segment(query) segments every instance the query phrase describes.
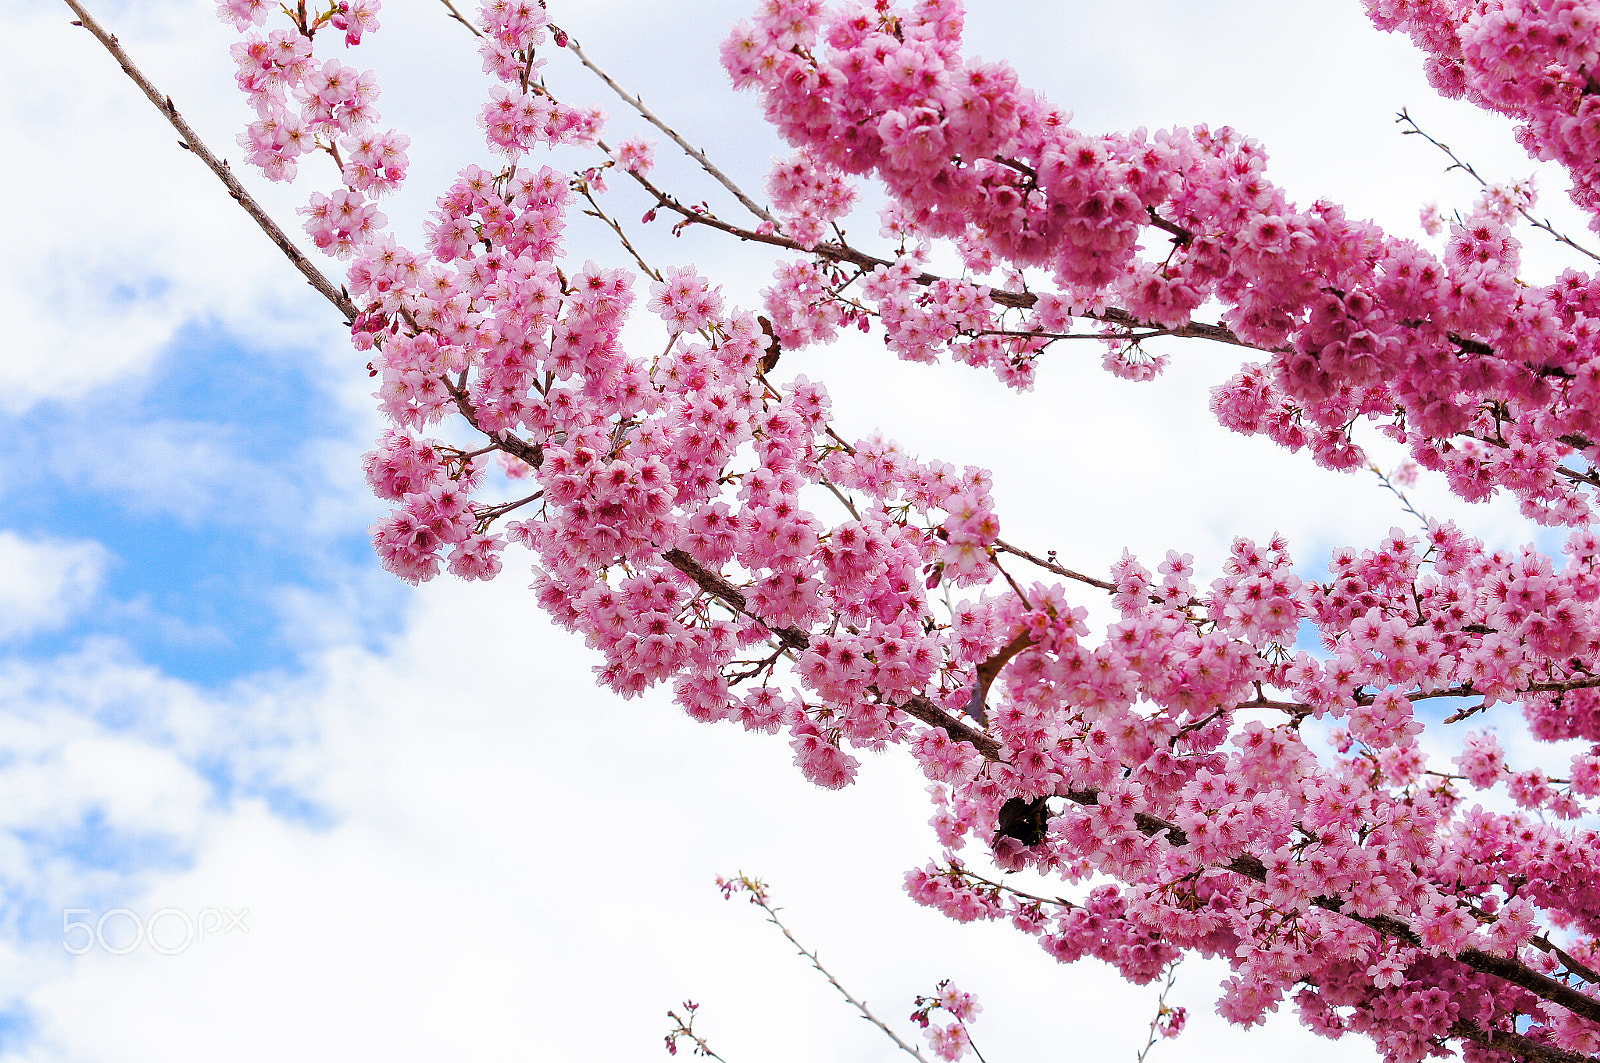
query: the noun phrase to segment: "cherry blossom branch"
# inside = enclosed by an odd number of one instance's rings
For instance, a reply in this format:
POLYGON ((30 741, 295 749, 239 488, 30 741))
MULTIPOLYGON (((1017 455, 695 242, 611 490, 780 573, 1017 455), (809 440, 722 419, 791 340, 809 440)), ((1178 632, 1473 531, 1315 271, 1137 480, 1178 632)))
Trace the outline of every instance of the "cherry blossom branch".
MULTIPOLYGON (((1453 958, 1474 970, 1497 977, 1591 1020, 1600 1021, 1600 1002, 1518 961, 1467 948, 1453 958)), ((986 760, 1001 761, 1001 744, 954 718, 923 695, 914 695, 895 706, 920 721, 944 729, 953 740, 970 742, 986 760)), ((762 620, 749 612, 745 594, 723 577, 703 567, 682 549, 664 552, 663 558, 695 581, 702 590, 760 624, 762 620)), ((1343 910, 1345 903, 1341 897, 1319 896, 1310 900, 1312 905, 1356 921, 1383 935, 1420 948, 1421 937, 1405 921, 1389 916, 1368 917, 1343 910)), ((1135 828, 1148 837, 1163 836, 1168 843, 1178 847, 1188 845, 1187 831, 1164 819, 1142 811, 1134 813, 1135 828)), ((1254 855, 1244 854, 1216 867, 1264 884, 1268 873, 1264 862, 1254 855)), ((811 644, 809 635, 793 626, 775 629, 763 623, 788 649, 806 649, 811 644)), ((1079 805, 1098 806, 1101 790, 1092 788, 1067 792, 1065 796, 1079 805)), ((463 393, 457 400, 469 422, 477 425, 470 404, 463 393)), ((1600 677, 1573 683, 1577 686, 1600 686, 1600 677)), ((1444 692, 1419 696, 1445 696, 1444 692)))
POLYGON ((1571 973, 1581 978, 1592 985, 1600 986, 1600 973, 1580 961, 1552 942, 1547 935, 1539 935, 1530 939, 1530 945, 1554 957, 1571 973))
POLYGON ((445 376, 440 376, 441 380, 451 395, 458 410, 469 425, 487 438, 496 449, 500 449, 523 461, 536 470, 542 467, 544 459, 543 445, 525 441, 515 436, 508 430, 493 434, 482 427, 475 407, 465 389, 445 376))
MULTIPOLYGON (((1462 1023, 1453 1030, 1453 1034, 1480 1043, 1494 1045, 1524 1058, 1545 1063, 1593 1063, 1591 1057, 1561 1052, 1515 1033, 1487 1032, 1472 1024, 1462 1023)), ((1026 892, 990 879, 961 865, 953 865, 948 872, 971 882, 980 883, 996 891, 1037 903, 1074 909, 1080 906, 1063 898, 1052 898, 1026 892)), ((1563 960, 1572 972, 1600 984, 1600 979, 1592 978, 1587 968, 1541 936, 1532 940, 1530 944, 1563 960)), ((1140 1055, 1141 1060, 1154 1042, 1157 1025, 1163 1012, 1159 1011, 1152 1025, 1152 1038, 1140 1055)), ((1171 988, 1174 972, 1169 969, 1167 982, 1161 993, 1160 1003, 1164 1003, 1167 990, 1171 988)))
MULTIPOLYGON (((760 618, 748 611, 746 595, 726 579, 702 565, 681 548, 663 552, 663 559, 693 580, 703 591, 732 608, 739 614, 760 623, 760 618)), ((793 649, 807 649, 810 645, 810 638, 806 633, 792 626, 776 628, 763 624, 784 646, 793 649)))
MULTIPOLYGON (((1463 171, 1479 183, 1480 187, 1488 188, 1489 184, 1475 169, 1471 164, 1461 159, 1450 147, 1431 136, 1410 116, 1404 107, 1396 116, 1396 122, 1410 127, 1401 131, 1403 135, 1418 135, 1444 153, 1453 163, 1445 172, 1455 169, 1463 171)), ((1532 225, 1547 232, 1559 242, 1596 261, 1600 261, 1600 255, 1586 248, 1555 228, 1547 219, 1538 219, 1526 208, 1518 207, 1518 213, 1532 225)))
POLYGON ((1572 1052, 1531 1039, 1515 1032, 1500 1030, 1486 1031, 1464 1020, 1455 1023, 1450 1029, 1450 1034, 1534 1063, 1594 1063, 1595 1057, 1572 1052))
POLYGON ((1172 236, 1174 244, 1178 246, 1187 246, 1193 243, 1195 235, 1192 231, 1183 226, 1161 217, 1153 207, 1146 207, 1146 213, 1152 226, 1166 232, 1172 236))
MULTIPOLYGON (((863 270, 892 265, 888 260, 866 254, 841 241, 837 243, 824 242, 809 247, 777 234, 752 230, 726 222, 706 212, 683 204, 657 187, 642 174, 634 173, 634 177, 656 200, 658 206, 675 212, 687 223, 707 225, 743 241, 761 242, 813 255, 828 261, 848 262, 863 270)), ((1244 340, 1224 326, 1193 322, 1170 328, 1153 326, 1121 308, 1112 307, 1082 316, 1118 324, 1130 329, 1143 328, 1151 330, 1151 335, 1168 335, 1178 338, 1199 338, 1264 351, 1268 349, 1244 340)), ((1030 308, 1038 303, 1035 293, 991 290, 988 298, 997 305, 1013 308, 1030 308)), ((1487 356, 1495 354, 1494 348, 1484 342, 1450 332, 1447 337, 1462 352, 1487 356)), ((1192 237, 1190 231, 1151 212, 1151 224, 1173 234, 1175 244, 1192 237)), ((936 275, 924 272, 912 279, 925 288, 941 280, 936 275)), ((955 336, 974 336, 984 334, 979 330, 959 330, 955 336)), ((1569 479, 1584 480, 1562 468, 1569 479)), ((1073 338, 1077 336, 1047 337, 1038 333, 1039 338, 1073 338)))
POLYGON ((181 135, 180 146, 197 156, 223 184, 230 195, 318 292, 343 314, 348 325, 356 319, 359 312, 343 288, 338 288, 309 260, 249 193, 233 174, 230 167, 213 153, 182 117, 169 95, 163 94, 152 84, 121 47, 116 37, 105 30, 77 0, 63 0, 78 17, 74 24, 85 28, 105 47, 126 74, 181 135))
MULTIPOLYGON (((788 648, 802 650, 810 647, 810 636, 794 627, 773 628, 748 610, 746 597, 743 592, 718 574, 707 569, 684 551, 675 549, 662 554, 663 559, 692 579, 708 594, 765 627, 788 648)), ((996 740, 957 720, 924 695, 917 694, 896 705, 900 710, 929 725, 943 729, 953 740, 967 742, 988 759, 1000 760, 1000 745, 996 740)))
POLYGON ((694 1054, 716 1060, 720 1063, 728 1063, 725 1059, 711 1049, 705 1039, 693 1031, 693 1026, 699 1005, 695 1002, 685 1000, 682 1006, 688 1013, 687 1022, 672 1009, 667 1012, 669 1018, 675 1023, 675 1028, 664 1037, 668 1053, 675 1056, 678 1050, 677 1041, 681 1038, 688 1038, 694 1044, 694 1054))
POLYGON ((575 39, 551 24, 550 29, 565 39, 565 46, 587 68, 604 82, 609 88, 648 122, 667 136, 738 200, 744 207, 761 220, 776 226, 778 222, 770 213, 755 203, 700 150, 695 148, 649 109, 639 98, 628 92, 586 54, 575 39))
MULTIPOLYGON (((1561 1052, 1515 1033, 1487 1032, 1471 1024, 1461 1024, 1451 1033, 1481 1043, 1495 1045, 1523 1058, 1548 1063, 1594 1063, 1590 1057, 1561 1052)), ((1036 903, 1073 909, 1080 906, 1063 898, 1052 898, 1026 892, 988 878, 963 866, 953 865, 949 872, 969 881, 983 884, 991 889, 1036 903)), ((1571 972, 1600 985, 1600 978, 1594 978, 1588 969, 1542 936, 1533 939, 1530 944, 1561 959, 1571 972)), ((1169 969, 1168 981, 1161 994, 1162 1003, 1172 983, 1172 973, 1169 969)), ((1241 871, 1254 879, 1253 868, 1230 868, 1230 870, 1241 871)), ((1156 1022, 1152 1024, 1152 1042, 1162 1012, 1158 1012, 1156 1022)))
MULTIPOLYGON (((1555 979, 1533 971, 1512 957, 1497 957, 1467 949, 1454 958, 1468 966, 1517 985, 1588 1018, 1595 1018, 1596 1002, 1555 979)), ((870 690, 869 695, 933 726, 943 727, 952 738, 971 742, 987 760, 1000 760, 1002 748, 998 742, 960 723, 924 695, 915 695, 896 704, 878 690, 870 690)), ((745 616, 749 616, 744 592, 719 574, 701 567, 687 553, 675 558, 668 554, 665 559, 696 582, 702 591, 745 616)), ((1338 897, 1321 896, 1296 904, 1307 904, 1349 917, 1386 936, 1414 945, 1421 943, 1419 935, 1401 920, 1385 917, 1370 919, 1342 911, 1346 903, 1338 897)), ((663 200, 657 192, 658 202, 677 212, 687 223, 710 224, 742 239, 755 239, 828 258, 830 254, 727 224, 699 210, 663 200)), ((1170 845, 1186 845, 1190 839, 1179 827, 1143 811, 1131 815, 1139 832, 1152 839, 1159 835, 1170 845)), ((1220 867, 1264 884, 1268 871, 1262 859, 1243 853, 1220 867)), ((497 446, 536 467, 542 462, 542 451, 538 444, 524 442, 501 432, 497 446)), ((466 386, 465 373, 457 382, 444 381, 460 412, 473 427, 482 430, 466 386)), ((891 265, 886 260, 876 259, 852 248, 841 239, 837 244, 824 245, 838 250, 831 260, 851 262, 861 268, 891 265)), ((795 627, 769 629, 779 640, 780 650, 809 647, 811 636, 795 627)), ((997 305, 1021 308, 1034 306, 1038 298, 1031 293, 996 292, 993 300, 997 305)), ((1493 353, 1486 343, 1452 337, 1460 349, 1480 356, 1493 353)), ((1097 790, 1082 790, 1064 795, 1074 802, 1099 805, 1102 794, 1097 790)), ((1111 310, 1097 317, 1120 324, 1139 324, 1127 311, 1111 310)), ((1600 680, 1583 680, 1558 685, 1564 689, 1600 684, 1600 680)), ((922 284, 936 283, 940 279, 924 273, 915 279, 922 284)), ((343 311, 330 286, 322 293, 343 311)), ((170 118, 177 118, 169 99, 166 106, 170 118)), ((146 88, 146 95, 161 106, 151 89, 146 88)), ((1483 1038, 1502 1035, 1475 1031, 1483 1038)), ((400 309, 415 330, 417 323, 400 309)), ((1209 326, 1228 334, 1221 326, 1209 326)), ((1504 446, 1503 436, 1495 445, 1504 446)), ((1549 685, 1540 693, 1555 689, 1549 685)), ((178 124, 180 134, 187 128, 178 124)), ((1498 422, 1493 433, 1500 434, 1498 422)))
MULTIPOLYGON (((736 225, 688 206, 660 188, 645 175, 630 170, 630 174, 656 201, 657 205, 680 215, 685 221, 710 227, 743 241, 763 243, 806 254, 813 254, 830 261, 850 263, 864 270, 894 266, 893 261, 865 253, 846 243, 824 242, 809 246, 779 234, 759 231, 736 225)), ((1161 334, 1182 338, 1200 338, 1256 350, 1265 350, 1241 338, 1226 326, 1190 321, 1182 326, 1160 329, 1161 334)), ((1013 292, 992 288, 988 296, 994 304, 1017 309, 1029 309, 1037 305, 1037 295, 1031 292, 1013 292)), ((1112 307, 1080 316, 1133 327, 1154 328, 1126 310, 1112 307)), ((911 279, 923 287, 930 286, 945 278, 923 271, 911 279)))
MULTIPOLYGON (((1600 1001, 1514 959, 1495 955, 1476 948, 1468 948, 1454 954, 1452 958, 1472 969, 1518 986, 1581 1017, 1600 1022, 1600 1001)), ((1417 948, 1422 948, 1421 937, 1408 923, 1391 916, 1364 916, 1344 909, 1347 902, 1336 896, 1318 896, 1308 900, 1311 905, 1355 921, 1384 936, 1417 948)), ((1136 812, 1133 817, 1136 829, 1151 839, 1163 834, 1169 844, 1181 848, 1189 843, 1187 831, 1161 818, 1144 812, 1136 812)), ((1262 884, 1267 880, 1267 865, 1253 854, 1242 854, 1223 864, 1212 865, 1262 884)), ((1089 789, 1068 791, 1064 796, 1078 804, 1092 807, 1099 804, 1101 790, 1089 789)))
MULTIPOLYGON (((1600 1021, 1600 1002, 1513 959, 1497 956, 1478 949, 1465 949, 1453 957, 1470 968, 1511 983, 1593 1021, 1600 1021)), ((953 739, 971 741, 986 759, 1000 761, 998 742, 969 729, 919 694, 901 705, 902 710, 935 726, 943 726, 953 739)), ((1389 916, 1365 916, 1343 910, 1346 902, 1340 897, 1318 896, 1309 902, 1319 908, 1349 918, 1385 936, 1421 948, 1421 937, 1405 921, 1389 916)), ((1135 827, 1147 837, 1163 836, 1174 847, 1188 845, 1187 831, 1163 819, 1142 811, 1133 815, 1135 827)), ((1252 854, 1243 854, 1217 867, 1264 885, 1268 872, 1264 862, 1252 854)), ((1099 805, 1100 789, 1069 790, 1064 797, 1088 808, 1099 805)), ((728 591, 737 596, 743 612, 743 595, 729 586, 728 591)))
MULTIPOLYGON (((625 171, 664 208, 677 214, 687 223, 707 225, 743 241, 758 242, 857 266, 862 271, 895 265, 892 261, 860 251, 842 240, 808 246, 775 232, 754 230, 727 222, 706 211, 686 205, 662 189, 635 168, 625 171)), ((759 218, 777 228, 776 219, 754 203, 701 152, 691 146, 644 105, 589 59, 577 43, 551 24, 551 28, 579 60, 644 117, 672 139, 759 218)), ((1135 339, 1159 337, 1196 338, 1263 351, 1262 347, 1244 340, 1224 325, 1191 321, 1174 327, 1154 326, 1121 308, 1111 307, 1081 315, 1087 319, 1105 321, 1131 329, 1144 328, 1150 332, 1135 339)), ((1028 309, 1038 304, 1036 294, 991 289, 988 296, 993 303, 1015 309, 1028 309)), ((1193 234, 1151 211, 1152 225, 1172 233, 1176 241, 1192 242, 1193 234)), ((913 279, 925 288, 945 278, 924 271, 913 279)), ((1027 332, 1014 335, 1047 338, 1080 338, 1076 335, 1059 337, 1027 332)), ((989 334, 984 330, 964 330, 959 335, 989 334)), ((610 152, 603 141, 595 141, 602 151, 610 152)), ((540 92, 554 100, 546 88, 540 92)))

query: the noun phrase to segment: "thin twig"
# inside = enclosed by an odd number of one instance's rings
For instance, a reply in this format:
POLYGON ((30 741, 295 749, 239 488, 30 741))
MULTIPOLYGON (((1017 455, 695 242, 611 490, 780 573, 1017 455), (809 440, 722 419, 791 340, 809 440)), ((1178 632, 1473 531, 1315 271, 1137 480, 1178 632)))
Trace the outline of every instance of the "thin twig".
POLYGON ((1117 589, 1115 584, 1079 573, 1064 567, 1053 561, 1041 558, 1027 551, 1009 544, 1002 540, 996 540, 995 545, 996 549, 1016 556, 1063 577, 1087 584, 1107 592, 1113 592, 1117 589))
POLYGON ((1002 882, 997 882, 970 870, 963 866, 950 868, 952 873, 966 879, 976 881, 1013 896, 1037 903, 1054 905, 1071 910, 1081 909, 1081 905, 1061 897, 1050 898, 1020 890, 1002 882))
MULTIPOLYGON (((702 152, 691 145, 654 113, 638 98, 619 85, 613 78, 589 58, 574 38, 566 34, 566 46, 581 62, 649 123, 666 135, 737 199, 744 207, 761 220, 777 227, 778 222, 769 212, 755 203, 702 152)), ((552 24, 552 31, 561 32, 552 24)))
POLYGON ((1008 571, 1001 565, 997 556, 999 551, 991 548, 990 561, 1001 574, 1018 598, 1025 609, 1031 611, 1032 607, 1025 593, 1008 571))
POLYGON ((1136 1063, 1144 1063, 1147 1055, 1158 1039, 1161 1021, 1170 1011, 1166 1004, 1166 996, 1173 986, 1179 961, 1175 960, 1168 965, 1164 984, 1158 997, 1158 1008, 1150 1024, 1147 1042, 1137 1055, 1136 1063))
POLYGON ((763 893, 751 889, 750 894, 751 903, 757 904, 767 913, 768 921, 778 927, 785 937, 828 981, 862 1017, 882 1031, 900 1049, 922 1063, 929 1063, 918 1050, 905 1042, 886 1024, 875 1016, 862 1001, 858 1000, 843 987, 831 972, 822 965, 816 953, 804 948, 778 917, 777 912, 766 899, 763 893))
POLYGON ((482 38, 484 35, 472 22, 463 16, 451 0, 440 0, 449 10, 452 17, 463 25, 476 36, 482 38))
POLYGON ((849 497, 842 492, 830 479, 824 478, 820 483, 837 498, 851 515, 853 519, 859 522, 861 518, 857 509, 849 497))
MULTIPOLYGON (((1449 146, 1439 141, 1422 129, 1406 110, 1402 109, 1397 115, 1397 122, 1410 126, 1401 135, 1419 135, 1452 159, 1452 166, 1446 169, 1460 169, 1479 183, 1481 187, 1487 188, 1489 184, 1475 169, 1471 164, 1459 158, 1449 146)), ((1532 225, 1545 231, 1561 243, 1596 261, 1600 261, 1600 255, 1579 244, 1557 229, 1546 219, 1538 219, 1526 208, 1518 207, 1518 213, 1532 225)))
POLYGON ((510 512, 543 497, 545 491, 541 490, 520 499, 498 504, 473 513, 481 530, 486 529, 489 523, 510 512))
POLYGON ((647 275, 658 282, 663 280, 662 274, 648 263, 633 245, 624 231, 618 223, 605 213, 589 189, 586 181, 579 187, 579 192, 592 208, 584 213, 599 220, 611 228, 624 248, 647 275))
POLYGON ((235 177, 225 161, 219 159, 205 144, 182 117, 170 97, 158 91, 121 47, 116 38, 100 26, 78 0, 64 0, 77 16, 76 24, 88 30, 109 52, 128 76, 181 135, 181 146, 199 157, 224 185, 230 195, 246 212, 316 290, 345 316, 347 325, 352 324, 358 315, 357 307, 343 288, 335 286, 300 250, 235 177))
POLYGON ((1432 520, 1414 507, 1405 493, 1375 464, 1370 464, 1368 469, 1378 477, 1384 487, 1396 496, 1405 510, 1416 518, 1423 526, 1425 532, 1432 527, 1432 520))

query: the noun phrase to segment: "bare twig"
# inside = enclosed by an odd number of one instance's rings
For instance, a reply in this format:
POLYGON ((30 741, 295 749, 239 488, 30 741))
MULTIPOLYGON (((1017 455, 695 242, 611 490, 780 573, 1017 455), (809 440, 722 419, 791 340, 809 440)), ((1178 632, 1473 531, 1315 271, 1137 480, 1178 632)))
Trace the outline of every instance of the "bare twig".
POLYGON ((658 282, 663 280, 662 275, 645 260, 629 239, 622 227, 603 210, 586 184, 579 187, 579 192, 592 208, 584 213, 599 220, 610 228, 615 234, 624 248, 647 275, 658 282))
POLYGON ((1114 592, 1116 588, 1115 584, 1079 573, 1061 566, 1052 559, 1041 558, 1027 551, 1009 544, 1002 540, 997 540, 994 544, 997 550, 1017 556, 1062 577, 1081 582, 1107 592, 1114 592))
POLYGON ((801 945, 777 915, 779 910, 773 907, 766 896, 764 886, 741 875, 739 881, 753 887, 746 890, 751 903, 758 905, 766 912, 769 922, 778 927, 785 937, 828 981, 864 1019, 878 1028, 900 1049, 922 1063, 929 1063, 917 1049, 907 1044, 886 1024, 872 1013, 864 1002, 857 999, 841 985, 834 975, 821 964, 817 954, 801 945))
POLYGON ((1005 883, 992 880, 963 866, 951 866, 950 872, 965 879, 983 884, 1008 895, 1039 904, 1049 904, 1072 910, 1080 909, 1081 905, 1061 897, 1046 897, 1020 890, 1005 883))
POLYGON ((761 220, 776 226, 778 221, 767 211, 752 200, 700 150, 693 147, 645 105, 642 101, 621 86, 583 51, 576 40, 567 34, 566 46, 578 59, 642 117, 667 136, 702 167, 708 174, 732 194, 744 207, 761 220))
POLYGON ((476 36, 483 37, 483 33, 469 20, 462 15, 451 0, 440 0, 449 11, 452 17, 463 25, 476 36))
POLYGON ((489 524, 500 517, 521 507, 542 498, 544 494, 543 489, 520 499, 495 505, 482 510, 475 510, 474 515, 480 530, 486 530, 489 524))

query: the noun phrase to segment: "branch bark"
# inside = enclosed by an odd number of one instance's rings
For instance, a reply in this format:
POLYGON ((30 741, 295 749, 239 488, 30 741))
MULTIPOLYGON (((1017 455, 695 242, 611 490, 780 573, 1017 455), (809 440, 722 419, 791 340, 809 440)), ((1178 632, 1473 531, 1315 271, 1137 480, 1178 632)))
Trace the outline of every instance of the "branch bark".
POLYGON ((353 323, 359 313, 343 287, 337 287, 308 258, 248 192, 235 176, 226 162, 215 155, 183 118, 170 97, 158 91, 121 47, 116 37, 105 30, 77 0, 63 0, 78 18, 74 24, 84 27, 105 47, 126 74, 181 135, 180 145, 198 157, 223 184, 229 194, 317 291, 344 315, 347 326, 353 323))

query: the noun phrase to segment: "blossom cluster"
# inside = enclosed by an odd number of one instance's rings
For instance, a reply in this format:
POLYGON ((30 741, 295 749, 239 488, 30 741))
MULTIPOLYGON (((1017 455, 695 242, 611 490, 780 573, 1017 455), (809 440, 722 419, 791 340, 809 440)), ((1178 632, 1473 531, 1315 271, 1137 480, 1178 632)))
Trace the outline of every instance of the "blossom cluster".
MULTIPOLYGON (((926 362, 944 348, 1025 388, 1041 349, 1078 315, 1095 316, 1110 306, 1156 333, 1183 329, 1206 300, 1220 300, 1229 337, 1266 353, 1214 396, 1218 418, 1234 431, 1263 433, 1333 469, 1357 468, 1368 461, 1351 428, 1366 420, 1408 445, 1421 466, 1442 472, 1461 495, 1476 501, 1501 488, 1518 496, 1528 517, 1548 523, 1576 524, 1590 517, 1588 496, 1561 469, 1600 462, 1600 369, 1591 338, 1600 325, 1600 286, 1573 272, 1542 288, 1522 284, 1509 220, 1526 194, 1504 190, 1454 229, 1445 260, 1322 201, 1300 208, 1266 178, 1262 147, 1226 127, 1089 135, 1071 128, 1068 116, 1021 86, 1009 66, 962 57, 960 4, 930 0, 905 11, 885 3, 829 11, 813 0, 768 3, 758 21, 737 26, 721 53, 735 86, 760 89, 768 119, 801 151, 811 185, 873 174, 889 193, 902 237, 955 240, 967 256, 1010 267, 1000 320, 982 287, 930 288, 914 256, 876 267, 864 288, 900 356, 926 362), (1019 280, 1027 269, 1045 276, 1034 288, 1019 280), (1154 237, 1160 253, 1140 255, 1154 237)), ((1586 0, 1552 3, 1383 3, 1371 0, 1380 24, 1453 26, 1465 66, 1487 85, 1476 95, 1530 120, 1530 143, 1592 184, 1596 97, 1586 67, 1598 5, 1586 0)), ((1141 333, 1112 328, 1108 368, 1147 378, 1160 366, 1126 349, 1141 333)))
POLYGON ((344 30, 346 47, 359 44, 364 34, 378 29, 379 0, 337 0, 312 20, 302 9, 295 26, 262 34, 254 28, 265 22, 270 6, 253 0, 226 0, 219 12, 241 29, 244 39, 232 47, 237 83, 258 116, 237 139, 249 161, 274 181, 295 179, 301 157, 322 151, 338 163, 342 186, 330 196, 316 192, 303 212, 307 217, 306 230, 319 248, 345 258, 387 224, 370 199, 394 190, 405 179, 410 138, 394 130, 378 130, 379 115, 374 105, 380 91, 373 71, 360 72, 332 57, 318 62, 312 47, 317 30, 325 26, 344 30))
POLYGON ((932 1050, 938 1058, 949 1061, 960 1060, 971 1046, 971 1036, 967 1025, 975 1021, 982 1008, 973 995, 962 991, 946 979, 939 983, 934 994, 917 997, 911 1019, 922 1028, 932 1050), (942 1024, 933 1017, 941 1010, 953 1020, 942 1024))
MULTIPOLYGON (((563 242, 571 210, 604 218, 600 165, 568 174, 538 160, 553 146, 592 148, 647 190, 650 153, 637 138, 605 149, 599 112, 558 102, 539 74, 562 40, 532 0, 490 0, 480 13, 484 69, 496 79, 480 123, 498 168, 465 167, 438 199, 420 250, 401 247, 369 202, 403 173, 404 138, 373 131, 375 81, 311 52, 315 28, 339 18, 370 33, 375 6, 333 8, 260 38, 261 5, 224 0, 224 12, 245 26, 239 81, 261 116, 248 135, 269 174, 318 149, 338 160, 342 189, 312 198, 309 228, 320 247, 348 257, 354 333, 391 426, 367 461, 369 483, 396 508, 372 532, 383 565, 405 580, 495 577, 512 543, 531 556, 537 604, 597 653, 599 682, 625 697, 665 684, 692 718, 785 737, 804 776, 829 789, 850 784, 862 751, 904 745, 933 783, 940 861, 907 876, 911 896, 960 920, 1005 919, 1063 962, 1093 956, 1146 983, 1188 951, 1228 962, 1221 1013, 1249 1026, 1289 999, 1318 1033, 1368 1035, 1395 1063, 1412 1063, 1461 1038, 1488 1060, 1514 1038, 1571 1052, 1600 1051, 1600 836, 1576 823, 1600 800, 1600 541, 1588 526, 1600 427, 1600 281, 1571 271, 1543 289, 1517 281, 1516 190, 1491 194, 1451 234, 1443 261, 1322 201, 1302 211, 1265 179, 1265 153, 1229 129, 1087 136, 1001 65, 962 57, 960 5, 948 0, 826 8, 817 0, 771 0, 723 46, 734 84, 761 88, 768 117, 798 150, 769 180, 777 217, 748 232, 805 255, 780 265, 761 318, 691 266, 626 269, 569 261, 563 242), (1107 368, 1137 378, 1159 370, 1142 338, 1195 332, 1190 314, 1210 298, 1227 307, 1221 332, 1263 354, 1212 396, 1218 419, 1343 469, 1365 461, 1351 426, 1374 422, 1469 499, 1508 489, 1535 519, 1570 526, 1563 555, 1493 550, 1449 523, 1333 553, 1326 579, 1307 578, 1282 540, 1236 540, 1207 586, 1192 557, 1171 551, 1153 570, 1128 554, 1101 580, 1005 543, 988 471, 914 456, 881 435, 851 440, 835 429, 823 384, 775 375, 777 354, 874 322, 899 357, 934 362, 943 350, 1025 388, 1049 343, 1087 319, 1113 344, 1107 368), (1443 715, 1503 722, 1515 703, 1535 740, 1585 745, 1559 777, 1511 760, 1488 729, 1473 731, 1448 763, 1422 740, 1443 715), (902 246, 875 257, 827 238, 869 173, 891 197, 885 227, 902 246), (1085 887, 1082 902, 1026 896, 968 871, 971 852, 1007 871, 1026 870, 1085 887), (924 273, 933 240, 951 240, 973 272, 1006 271, 994 285, 924 273), (637 348, 623 335, 636 308, 658 321, 665 342, 637 348), (1153 232, 1169 245, 1160 262, 1140 257, 1153 232), (484 501, 515 483, 523 498, 484 501)), ((934 1050, 953 1060, 967 1045, 961 1024, 939 1028, 934 1050)), ((971 1006, 954 994, 938 1004, 960 1018, 971 1006)))

